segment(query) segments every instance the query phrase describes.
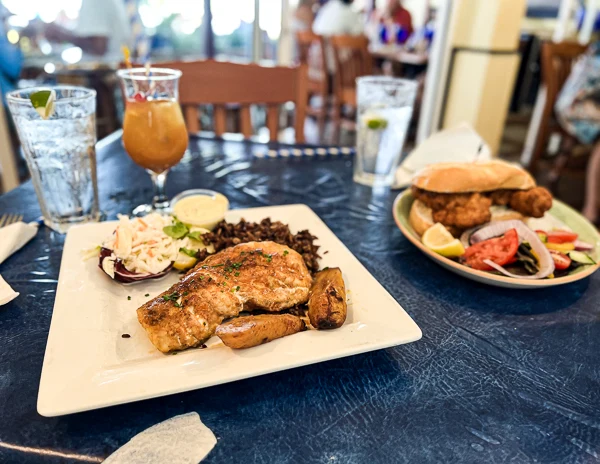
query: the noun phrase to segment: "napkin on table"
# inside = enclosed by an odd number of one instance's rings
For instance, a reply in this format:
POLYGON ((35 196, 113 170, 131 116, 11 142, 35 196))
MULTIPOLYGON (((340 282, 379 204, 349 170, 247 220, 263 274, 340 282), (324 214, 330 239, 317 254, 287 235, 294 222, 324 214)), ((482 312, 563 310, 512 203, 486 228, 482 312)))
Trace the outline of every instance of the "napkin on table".
POLYGON ((112 454, 105 460, 103 464, 197 464, 207 456, 217 442, 215 435, 202 423, 198 414, 194 412, 177 416, 153 426, 135 436, 128 442, 112 454))
POLYGON ((421 143, 410 153, 397 170, 394 184, 392 188, 397 189, 410 186, 413 175, 428 165, 443 162, 471 162, 477 160, 489 160, 491 156, 490 148, 476 131, 468 123, 463 123, 456 127, 440 131, 421 143))
MULTIPOLYGON (((36 235, 38 229, 37 224, 27 224, 22 222, 18 222, 5 227, 0 228, 0 264, 14 253, 20 249, 36 235)), ((4 280, 0 275, 0 306, 5 304, 11 301, 20 294, 15 292, 4 280)))

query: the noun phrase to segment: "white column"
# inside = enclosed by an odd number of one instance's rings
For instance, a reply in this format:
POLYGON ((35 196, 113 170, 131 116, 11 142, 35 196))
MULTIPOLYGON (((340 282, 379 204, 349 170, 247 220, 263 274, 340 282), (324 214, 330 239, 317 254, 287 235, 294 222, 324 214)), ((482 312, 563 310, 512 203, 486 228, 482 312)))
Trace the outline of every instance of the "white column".
POLYGON ((587 0, 586 5, 586 12, 583 24, 579 34, 578 39, 581 44, 586 44, 590 42, 593 29, 597 15, 599 6, 599 0, 587 0))
POLYGON ((278 64, 288 66, 292 64, 293 58, 293 47, 292 32, 290 26, 290 21, 291 9, 289 0, 281 0, 282 4, 281 15, 281 33, 278 45, 278 64))
POLYGON ((262 51, 262 37, 260 27, 260 0, 254 0, 255 10, 255 16, 253 26, 253 61, 258 63, 261 59, 262 51))
POLYGON ((420 143, 438 130, 448 73, 451 53, 451 44, 449 38, 449 33, 452 11, 461 0, 440 0, 436 20, 435 31, 430 51, 428 67, 425 83, 420 117, 417 134, 417 144, 420 143))
POLYGON ((553 36, 553 42, 560 42, 564 40, 568 32, 569 24, 572 18, 572 13, 576 4, 576 0, 562 0, 559 8, 559 12, 557 18, 557 24, 553 36))

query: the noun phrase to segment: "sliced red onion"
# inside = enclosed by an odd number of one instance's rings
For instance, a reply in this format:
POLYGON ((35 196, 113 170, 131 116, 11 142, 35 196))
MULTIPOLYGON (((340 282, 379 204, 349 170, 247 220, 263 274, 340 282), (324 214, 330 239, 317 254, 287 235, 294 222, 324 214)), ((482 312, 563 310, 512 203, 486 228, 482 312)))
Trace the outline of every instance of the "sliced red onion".
POLYGON ((536 232, 533 231, 522 222, 517 220, 511 220, 495 223, 479 232, 484 236, 487 234, 486 229, 493 229, 494 236, 500 235, 513 228, 517 230, 520 240, 528 242, 534 252, 538 258, 539 264, 539 270, 535 275, 523 276, 512 273, 508 271, 501 266, 488 259, 483 261, 496 270, 509 277, 532 280, 545 278, 554 272, 555 268, 554 261, 549 251, 540 239, 536 232))
POLYGON ((470 236, 470 243, 473 244, 477 243, 496 237, 502 236, 507 231, 513 228, 517 230, 519 237, 521 243, 525 238, 523 234, 528 233, 524 230, 536 234, 530 229, 520 220, 508 220, 506 221, 502 221, 489 223, 489 225, 482 227, 470 236))
POLYGON ((542 279, 547 277, 554 272, 555 268, 554 262, 550 263, 540 264, 540 270, 536 274, 532 275, 525 275, 525 276, 512 273, 496 263, 488 259, 482 261, 487 264, 496 270, 500 272, 506 276, 514 278, 523 279, 533 280, 542 279))
POLYGON ((575 249, 578 251, 590 251, 594 249, 594 245, 588 243, 583 241, 577 240, 574 243, 575 249))
POLYGON ((481 226, 477 226, 466 230, 461 234, 460 240, 464 247, 467 248, 472 245, 471 240, 471 238, 474 233, 480 229, 485 227, 489 224, 485 224, 481 226))
POLYGON ((123 283, 132 283, 152 279, 157 279, 163 277, 170 272, 173 266, 173 262, 164 270, 159 273, 153 274, 142 274, 134 273, 128 270, 127 270, 121 259, 115 259, 114 264, 114 277, 109 274, 103 266, 104 260, 111 257, 113 251, 107 248, 102 247, 100 251, 99 260, 99 267, 108 275, 116 281, 123 283))
POLYGON ((512 273, 490 260, 482 261, 496 270, 509 277, 525 279, 541 279, 547 277, 554 272, 555 266, 549 251, 540 239, 536 232, 525 225, 522 221, 516 220, 506 220, 492 223, 488 226, 476 231, 470 238, 471 243, 476 243, 496 237, 501 236, 509 230, 515 228, 518 234, 520 243, 524 241, 528 242, 532 249, 538 257, 539 263, 539 270, 536 274, 528 276, 522 276, 512 273))

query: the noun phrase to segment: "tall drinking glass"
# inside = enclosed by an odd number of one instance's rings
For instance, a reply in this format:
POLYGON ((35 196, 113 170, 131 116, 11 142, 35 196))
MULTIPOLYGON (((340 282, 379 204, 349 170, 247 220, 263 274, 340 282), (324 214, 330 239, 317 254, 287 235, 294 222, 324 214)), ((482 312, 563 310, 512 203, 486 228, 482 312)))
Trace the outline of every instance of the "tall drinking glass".
POLYGON ((68 86, 59 86, 50 88, 30 88, 11 92, 6 95, 11 114, 15 123, 36 192, 45 223, 49 227, 64 234, 71 225, 99 220, 99 214, 95 154, 96 132, 95 122, 96 100, 96 92, 90 89, 68 86), (43 119, 34 108, 30 100, 30 95, 43 90, 54 90, 56 95, 53 114, 47 119, 43 119))
POLYGON ((143 215, 153 212, 169 213, 169 202, 165 192, 165 186, 168 170, 180 162, 187 148, 188 142, 188 135, 183 116, 178 101, 178 83, 182 73, 177 70, 158 68, 134 68, 119 70, 117 73, 120 79, 125 100, 125 114, 123 128, 123 142, 127 152, 134 162, 144 168, 150 175, 154 185, 155 194, 151 205, 140 205, 133 210, 133 215, 143 215))
POLYGON ((368 186, 388 186, 392 184, 399 162, 412 115, 417 86, 416 82, 397 78, 378 76, 357 78, 357 152, 354 167, 354 181, 368 186))

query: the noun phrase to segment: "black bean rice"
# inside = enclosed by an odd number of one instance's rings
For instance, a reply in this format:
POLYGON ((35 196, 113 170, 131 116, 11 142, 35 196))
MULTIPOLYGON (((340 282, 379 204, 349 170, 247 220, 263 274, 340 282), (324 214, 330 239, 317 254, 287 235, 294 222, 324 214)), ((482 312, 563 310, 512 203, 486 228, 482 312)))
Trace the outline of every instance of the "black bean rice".
MULTIPOLYGON (((318 261, 320 257, 318 253, 319 246, 314 244, 315 237, 306 229, 295 234, 291 233, 289 226, 278 221, 272 222, 270 218, 265 218, 259 223, 248 222, 243 219, 236 224, 220 221, 213 231, 202 236, 205 245, 213 245, 216 252, 243 243, 254 241, 272 241, 289 247, 299 253, 303 258, 311 274, 316 273, 319 269, 318 261)), ((198 256, 201 261, 209 255, 204 249, 198 256)))

